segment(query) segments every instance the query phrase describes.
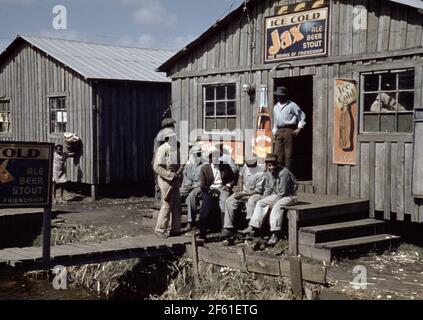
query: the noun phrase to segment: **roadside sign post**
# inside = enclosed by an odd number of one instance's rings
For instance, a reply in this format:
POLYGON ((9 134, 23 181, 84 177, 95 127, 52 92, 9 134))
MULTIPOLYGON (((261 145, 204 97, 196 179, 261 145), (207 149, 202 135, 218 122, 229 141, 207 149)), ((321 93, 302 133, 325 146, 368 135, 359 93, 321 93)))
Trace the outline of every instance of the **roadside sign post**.
POLYGON ((53 154, 54 144, 50 143, 16 142, 2 141, 0 144, 0 209, 5 208, 43 208, 43 262, 47 267, 50 262, 51 228, 52 204, 52 174, 53 154))

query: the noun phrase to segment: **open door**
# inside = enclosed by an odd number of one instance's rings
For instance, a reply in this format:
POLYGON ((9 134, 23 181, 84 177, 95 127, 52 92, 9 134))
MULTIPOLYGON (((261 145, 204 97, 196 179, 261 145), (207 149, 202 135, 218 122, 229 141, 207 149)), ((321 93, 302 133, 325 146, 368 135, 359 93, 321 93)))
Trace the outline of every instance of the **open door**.
POLYGON ((279 78, 275 78, 274 88, 276 89, 279 86, 284 86, 288 88, 289 92, 289 99, 297 104, 306 114, 306 126, 299 136, 297 138, 294 145, 294 156, 293 172, 299 181, 312 181, 312 163, 313 141, 313 76, 301 76, 299 77, 279 78))

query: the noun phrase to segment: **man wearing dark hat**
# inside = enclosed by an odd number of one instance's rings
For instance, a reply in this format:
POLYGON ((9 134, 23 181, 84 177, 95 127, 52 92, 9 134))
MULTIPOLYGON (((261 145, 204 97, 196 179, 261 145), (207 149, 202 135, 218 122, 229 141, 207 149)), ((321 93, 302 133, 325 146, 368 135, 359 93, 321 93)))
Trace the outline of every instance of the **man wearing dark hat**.
POLYGON ((241 206, 245 206, 247 215, 246 218, 249 222, 251 218, 256 204, 261 198, 264 191, 265 173, 264 166, 258 165, 256 157, 254 159, 246 161, 246 164, 241 168, 236 192, 226 200, 225 205, 224 228, 222 232, 222 236, 225 237, 232 235, 234 228, 235 213, 241 206))
POLYGON ((262 199, 257 202, 255 209, 248 228, 240 232, 244 234, 256 235, 258 230, 262 227, 264 221, 270 209, 270 231, 272 232, 272 236, 267 244, 273 246, 279 241, 283 217, 283 207, 294 205, 296 202, 297 181, 293 174, 285 167, 280 166, 277 161, 277 156, 273 154, 268 154, 266 160, 267 170, 265 178, 265 189, 262 199))
POLYGON ((277 156, 279 162, 290 170, 292 170, 292 161, 295 139, 305 126, 306 115, 295 102, 290 101, 288 98, 288 89, 285 87, 278 87, 274 94, 276 103, 274 107, 274 117, 273 122, 274 124, 272 132, 274 136, 275 147, 274 152, 277 156))

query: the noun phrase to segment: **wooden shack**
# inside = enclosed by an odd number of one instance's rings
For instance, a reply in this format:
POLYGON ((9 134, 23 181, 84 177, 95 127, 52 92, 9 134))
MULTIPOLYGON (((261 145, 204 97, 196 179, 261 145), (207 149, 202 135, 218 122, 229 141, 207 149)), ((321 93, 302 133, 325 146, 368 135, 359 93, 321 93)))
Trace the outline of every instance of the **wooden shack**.
MULTIPOLYGON (((204 33, 159 67, 158 71, 165 72, 172 80, 172 95, 174 110, 178 120, 188 121, 190 131, 197 128, 212 135, 212 129, 254 129, 255 125, 259 95, 248 94, 243 88, 250 83, 259 92, 260 85, 267 85, 269 93, 269 104, 272 109, 274 98, 272 93, 278 86, 285 85, 290 91, 290 99, 298 103, 307 116, 307 127, 297 142, 301 147, 296 156, 297 166, 294 173, 309 186, 305 188, 313 193, 369 200, 369 216, 402 221, 423 222, 423 136, 421 107, 423 103, 423 0, 392 1, 378 0, 324 0, 306 2, 295 0, 249 0, 212 26, 204 33), (347 140, 351 139, 349 147, 338 150, 342 135, 339 112, 343 107, 336 108, 337 98, 347 88, 351 89, 352 101, 338 100, 349 105, 347 140)), ((218 133, 225 139, 231 139, 231 134, 218 133)))
POLYGON ((171 94, 171 85, 165 75, 155 72, 155 68, 171 56, 173 51, 124 47, 30 36, 18 36, 0 56, 0 140, 51 142, 63 145, 63 133, 68 132, 76 133, 82 140, 83 146, 82 156, 77 167, 70 159, 68 165, 68 178, 73 182, 91 185, 94 195, 98 186, 122 184, 139 184, 148 185, 153 179, 151 167, 153 140, 159 129, 163 112, 168 108, 171 94))

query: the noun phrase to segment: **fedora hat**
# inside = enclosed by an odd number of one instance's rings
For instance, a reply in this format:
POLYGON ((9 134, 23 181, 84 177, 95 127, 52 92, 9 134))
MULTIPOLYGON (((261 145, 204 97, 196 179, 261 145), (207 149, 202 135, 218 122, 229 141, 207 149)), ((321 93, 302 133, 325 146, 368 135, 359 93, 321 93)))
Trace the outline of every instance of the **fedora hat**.
POLYGON ((162 120, 161 124, 162 128, 169 126, 171 126, 175 124, 177 122, 172 118, 166 118, 162 120))
POLYGON ((274 93, 275 96, 287 96, 288 94, 288 90, 287 88, 282 86, 283 87, 277 87, 277 89, 274 93))

